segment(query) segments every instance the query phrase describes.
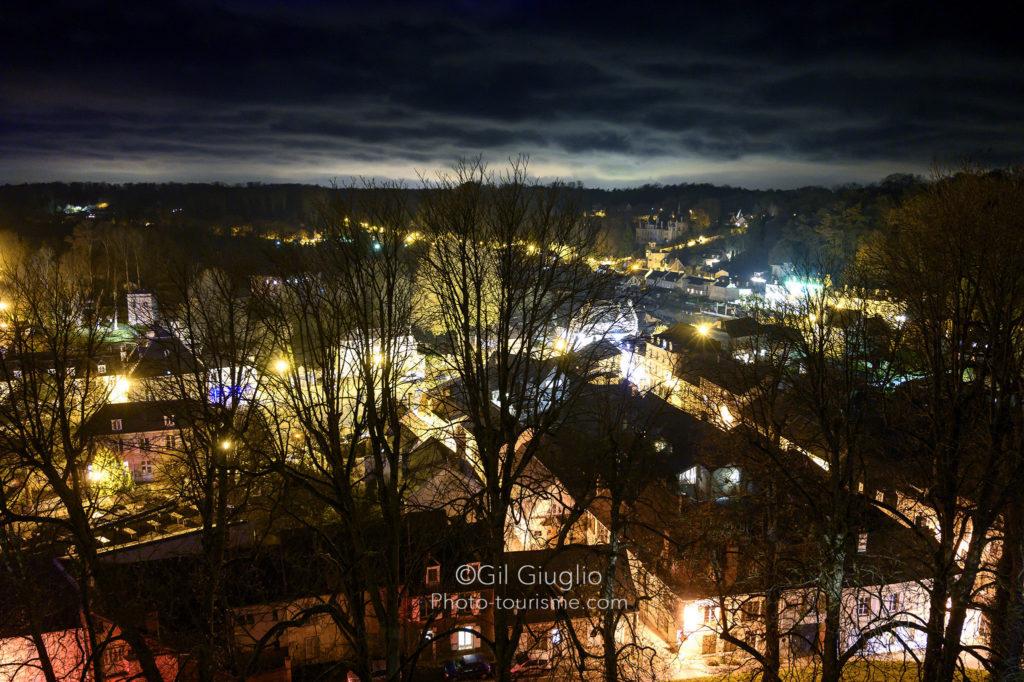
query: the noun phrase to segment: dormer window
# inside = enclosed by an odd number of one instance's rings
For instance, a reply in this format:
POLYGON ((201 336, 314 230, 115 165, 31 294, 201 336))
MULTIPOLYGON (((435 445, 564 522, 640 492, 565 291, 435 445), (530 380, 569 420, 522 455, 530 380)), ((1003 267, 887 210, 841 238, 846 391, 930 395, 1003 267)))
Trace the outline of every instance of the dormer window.
POLYGON ((862 532, 858 534, 857 541, 857 553, 862 554, 866 553, 868 548, 868 532, 862 532))
POLYGON ((172 415, 163 415, 163 423, 165 427, 175 427, 175 417, 172 413, 172 415))
POLYGON ((122 431, 123 427, 122 419, 111 419, 111 430, 117 432, 122 431))
POLYGON ((107 369, 106 364, 101 363, 97 365, 97 372, 100 374, 105 374, 107 369))
POLYGON ((434 564, 426 568, 425 577, 425 583, 428 585, 436 585, 440 583, 440 565, 434 564))

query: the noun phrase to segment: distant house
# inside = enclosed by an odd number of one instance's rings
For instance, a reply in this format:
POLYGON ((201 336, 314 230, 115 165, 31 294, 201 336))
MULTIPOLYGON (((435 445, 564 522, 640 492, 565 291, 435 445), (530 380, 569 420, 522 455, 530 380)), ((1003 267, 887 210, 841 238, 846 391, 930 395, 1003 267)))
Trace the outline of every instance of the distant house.
POLYGON ((672 290, 678 290, 683 277, 680 273, 668 271, 670 272, 664 272, 658 280, 656 285, 660 288, 672 290))
POLYGON ((651 269, 660 270, 666 270, 678 272, 683 270, 685 266, 681 260, 670 252, 648 250, 645 255, 647 267, 651 269))
POLYGON ((636 242, 642 243, 666 244, 677 240, 684 236, 687 230, 686 222, 676 220, 660 221, 650 221, 646 220, 641 222, 636 229, 636 242))
POLYGON ((690 296, 703 297, 708 297, 708 288, 714 282, 705 278, 693 276, 687 276, 683 284, 683 292, 690 296))
POLYGON ((707 296, 710 300, 720 302, 735 302, 752 294, 751 288, 740 288, 730 282, 716 282, 708 285, 707 296))
POLYGON ((148 483, 158 480, 166 461, 181 449, 181 424, 188 408, 186 401, 176 400, 112 403, 105 405, 95 413, 88 426, 92 441, 93 457, 101 448, 117 457, 129 471, 134 483, 148 483))
POLYGON ((157 322, 157 305, 154 293, 143 291, 132 292, 127 294, 128 321, 129 325, 136 326, 151 326, 157 322))

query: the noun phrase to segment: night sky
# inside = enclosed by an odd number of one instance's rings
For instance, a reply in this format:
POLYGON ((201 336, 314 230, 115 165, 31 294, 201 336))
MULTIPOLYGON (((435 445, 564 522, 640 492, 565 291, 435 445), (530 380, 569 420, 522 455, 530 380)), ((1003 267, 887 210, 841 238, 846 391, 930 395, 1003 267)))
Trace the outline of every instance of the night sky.
POLYGON ((326 181, 355 175, 407 178, 477 153, 494 162, 516 153, 529 153, 533 172, 607 186, 696 180, 766 188, 876 180, 895 172, 927 173, 933 163, 1011 164, 1024 159, 1024 50, 1019 19, 985 2, 965 2, 948 11, 935 3, 887 7, 858 2, 779 3, 681 2, 667 4, 535 2, 389 3, 262 2, 210 3, 136 2, 3 4, 0 21, 0 182, 51 180, 326 181))

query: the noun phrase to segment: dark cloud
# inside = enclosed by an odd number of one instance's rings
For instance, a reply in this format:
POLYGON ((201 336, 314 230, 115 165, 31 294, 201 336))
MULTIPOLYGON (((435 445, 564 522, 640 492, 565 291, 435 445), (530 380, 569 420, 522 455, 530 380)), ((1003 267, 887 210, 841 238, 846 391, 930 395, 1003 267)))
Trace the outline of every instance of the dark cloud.
POLYGON ((1016 163, 1024 157, 1024 60, 1008 8, 904 3, 894 7, 854 3, 629 3, 520 1, 289 3, 240 1, 219 3, 55 2, 8 7, 0 24, 0 181, 47 179, 291 179, 322 182, 334 176, 357 174, 407 177, 463 156, 481 154, 496 161, 521 151, 531 154, 536 172, 604 184, 705 179, 763 186, 875 179, 893 171, 925 171, 935 160, 1016 163))

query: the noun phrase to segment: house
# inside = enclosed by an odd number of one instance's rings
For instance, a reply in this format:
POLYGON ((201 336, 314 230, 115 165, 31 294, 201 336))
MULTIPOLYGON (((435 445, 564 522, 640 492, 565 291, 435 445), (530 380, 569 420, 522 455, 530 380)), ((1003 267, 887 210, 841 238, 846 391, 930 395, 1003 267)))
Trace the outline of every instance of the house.
POLYGON ((714 280, 709 280, 705 278, 696 276, 687 276, 683 283, 682 289, 686 295, 705 298, 708 297, 709 288, 712 284, 714 280))
POLYGON ((91 437, 91 459, 95 461, 100 452, 108 453, 123 463, 135 483, 149 483, 159 480, 164 466, 182 449, 181 432, 190 407, 185 400, 157 400, 136 402, 108 403, 95 412, 86 428, 91 437))
POLYGON ((135 291, 127 294, 128 324, 132 326, 143 327, 147 327, 155 324, 158 318, 156 298, 152 292, 142 291, 135 291))
POLYGON ((642 219, 635 230, 635 242, 640 243, 666 244, 676 241, 685 235, 688 228, 687 224, 683 221, 672 219, 665 221, 658 220, 642 219))
MULTIPOLYGON (((41 658, 45 655, 53 669, 54 677, 59 680, 92 679, 94 660, 93 644, 84 623, 84 613, 79 610, 80 599, 75 585, 60 560, 35 557, 29 560, 25 575, 14 577, 7 571, 0 572, 0 666, 0 678, 8 682, 43 682, 47 679, 42 671, 41 658), (18 595, 32 595, 30 603, 18 599, 18 595), (17 580, 17 585, 7 584, 11 580, 17 580), (34 639, 33 630, 39 638, 34 639)), ((119 640, 120 630, 100 614, 92 613, 92 619, 101 632, 109 633, 110 640, 99 659, 106 679, 119 682, 142 678, 138 662, 125 643, 119 640)), ((181 663, 174 653, 147 637, 163 682, 170 682, 180 679, 181 663)))

